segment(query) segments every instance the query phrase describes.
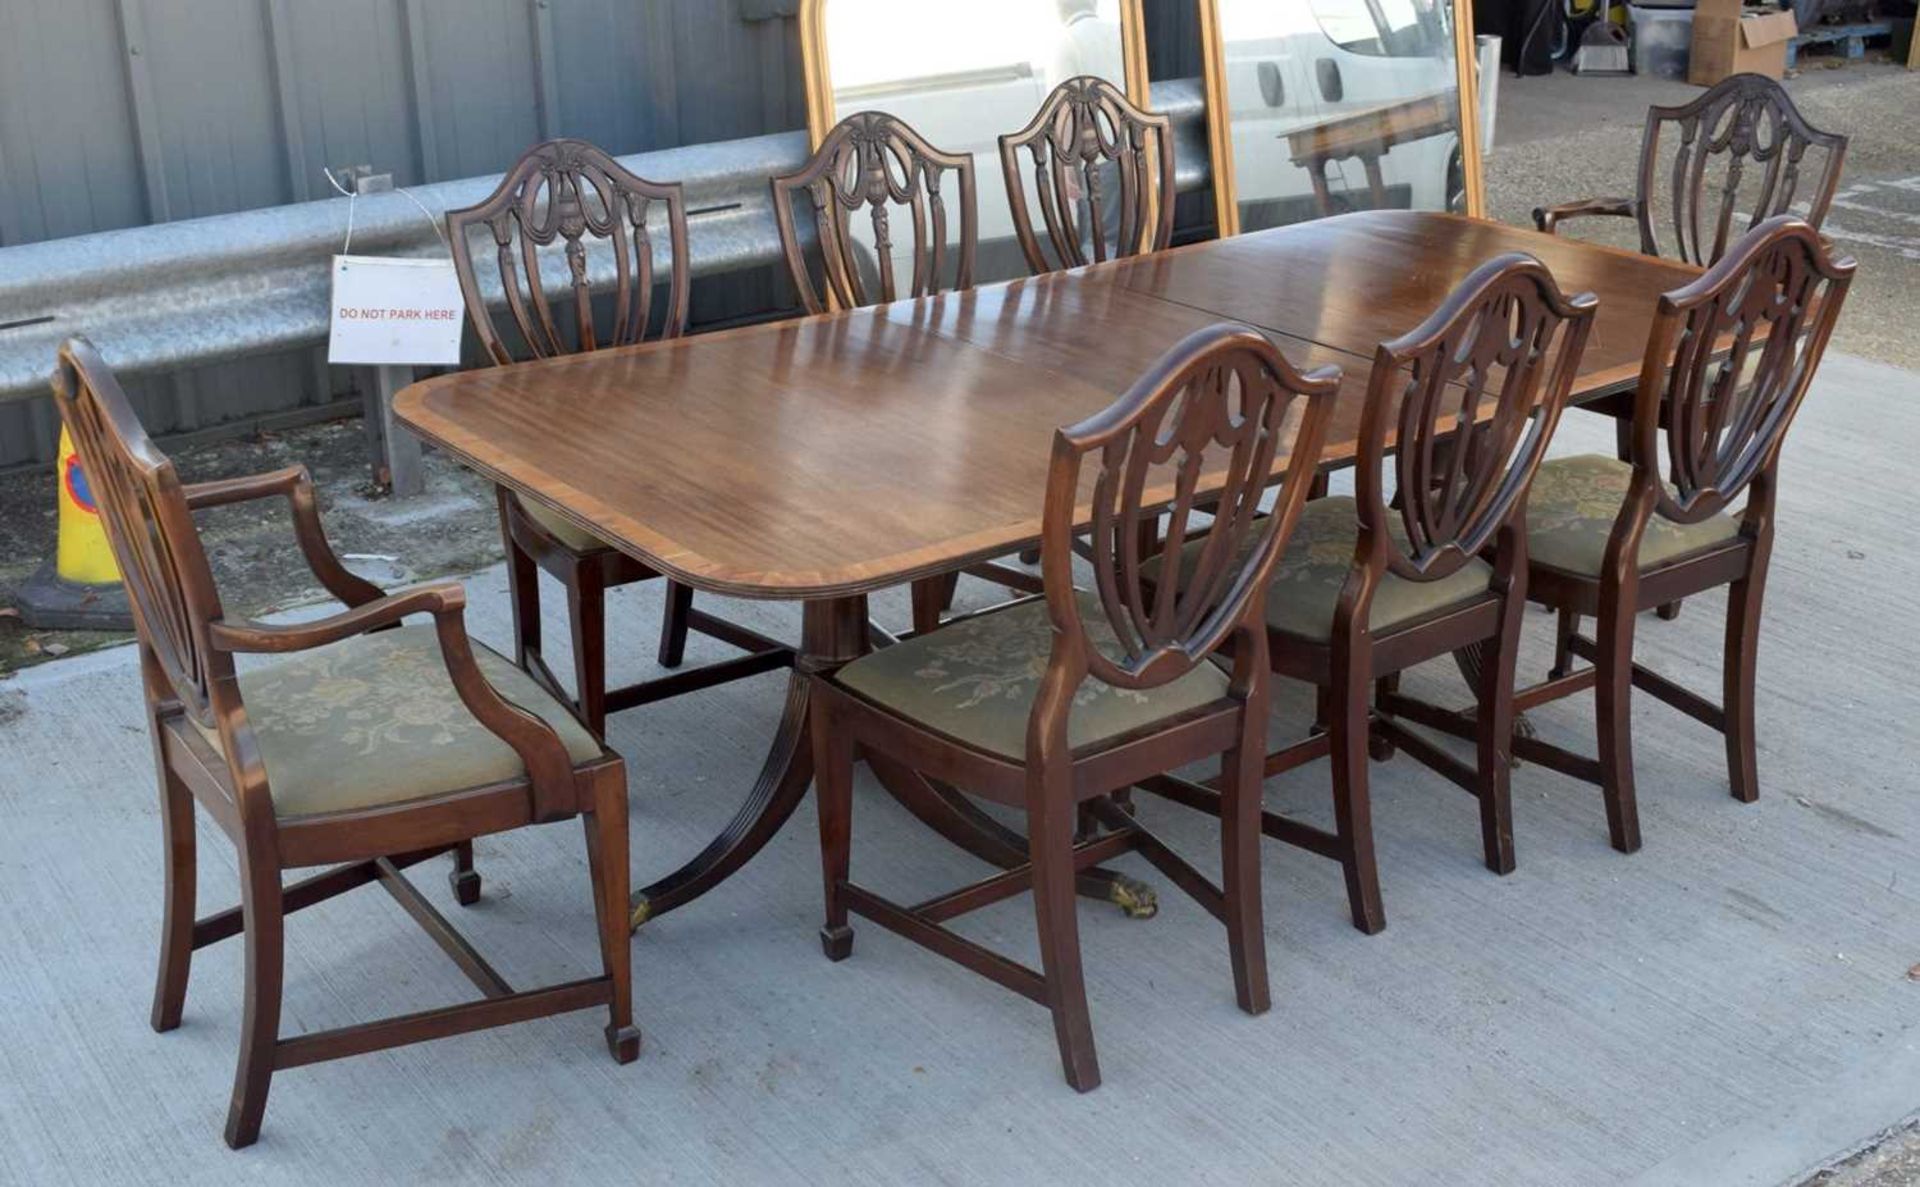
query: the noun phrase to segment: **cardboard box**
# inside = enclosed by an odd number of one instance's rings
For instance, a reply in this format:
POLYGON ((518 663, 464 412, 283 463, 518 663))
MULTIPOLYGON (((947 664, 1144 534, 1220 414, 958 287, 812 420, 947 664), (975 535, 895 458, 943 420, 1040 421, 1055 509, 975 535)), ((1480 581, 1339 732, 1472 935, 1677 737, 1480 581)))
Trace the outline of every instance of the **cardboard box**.
POLYGON ((1777 80, 1784 76, 1787 47, 1799 31, 1792 12, 1773 8, 1743 8, 1740 0, 1699 0, 1694 10, 1688 81, 1694 85, 1710 86, 1735 73, 1752 72, 1777 80))

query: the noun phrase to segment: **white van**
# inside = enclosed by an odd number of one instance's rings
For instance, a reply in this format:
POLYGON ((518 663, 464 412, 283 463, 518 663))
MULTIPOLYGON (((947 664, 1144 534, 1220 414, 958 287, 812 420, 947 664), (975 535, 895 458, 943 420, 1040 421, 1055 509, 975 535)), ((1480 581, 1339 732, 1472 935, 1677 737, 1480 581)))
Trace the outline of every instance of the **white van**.
MULTIPOLYGON (((1405 113, 1423 108, 1447 111, 1444 124, 1417 115, 1403 121, 1407 135, 1378 155, 1387 206, 1423 209, 1461 209, 1464 189, 1458 133, 1450 115, 1458 106, 1449 7, 1434 0, 1221 0, 1220 11, 1237 194, 1245 231, 1300 221, 1328 213, 1316 198, 1307 169, 1296 161, 1297 145, 1313 138, 1308 134, 1372 112, 1405 113)), ((1349 156, 1328 161, 1326 169, 1334 210, 1374 205, 1362 159, 1349 156)))

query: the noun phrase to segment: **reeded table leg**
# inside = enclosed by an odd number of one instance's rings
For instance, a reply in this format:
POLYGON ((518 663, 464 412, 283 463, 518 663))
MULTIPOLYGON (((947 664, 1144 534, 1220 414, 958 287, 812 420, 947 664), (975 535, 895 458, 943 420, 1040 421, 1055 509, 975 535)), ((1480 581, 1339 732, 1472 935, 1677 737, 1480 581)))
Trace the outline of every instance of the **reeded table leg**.
POLYGON ((686 904, 725 880, 755 855, 779 831, 804 796, 813 776, 813 760, 808 733, 809 674, 832 670, 868 651, 866 597, 861 596, 804 603, 801 647, 790 676, 786 704, 767 757, 752 792, 721 834, 685 866, 633 894, 630 923, 636 928, 655 917, 686 904))

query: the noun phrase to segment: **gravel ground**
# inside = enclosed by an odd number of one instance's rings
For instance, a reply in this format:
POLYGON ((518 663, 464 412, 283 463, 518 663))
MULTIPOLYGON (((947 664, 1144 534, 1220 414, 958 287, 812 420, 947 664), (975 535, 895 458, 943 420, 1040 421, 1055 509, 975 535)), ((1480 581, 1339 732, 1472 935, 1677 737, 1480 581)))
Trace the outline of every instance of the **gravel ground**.
MULTIPOLYGON (((1920 151, 1915 145, 1915 112, 1920 110, 1920 74, 1874 58, 1844 69, 1819 69, 1821 58, 1808 57, 1808 69, 1786 83, 1796 105, 1813 125, 1850 136, 1841 190, 1823 228, 1860 261, 1860 269, 1834 338, 1833 349, 1920 370, 1920 342, 1913 310, 1920 307, 1920 151)), ((1529 226, 1533 207, 1589 197, 1631 195, 1647 105, 1680 103, 1701 92, 1683 83, 1659 78, 1556 75, 1544 78, 1502 77, 1494 147, 1486 170, 1491 215, 1529 226)), ((1578 236, 1637 249, 1637 236, 1628 220, 1586 219, 1575 225, 1578 236)))
MULTIPOLYGON (((259 473, 302 462, 314 473, 329 538, 351 567, 384 585, 469 573, 499 560, 500 546, 493 496, 487 483, 435 453, 427 456, 427 493, 416 501, 388 499, 370 480, 365 436, 357 419, 170 450, 187 482, 259 473)), ((259 614, 319 599, 324 595, 299 557, 284 502, 265 501, 212 510, 198 517, 225 607, 237 613, 259 614)), ((51 471, 34 469, 0 474, 0 607, 12 605, 14 591, 53 550, 58 522, 51 471)), ((120 641, 126 636, 95 632, 33 632, 0 611, 0 677, 18 667, 120 641)))

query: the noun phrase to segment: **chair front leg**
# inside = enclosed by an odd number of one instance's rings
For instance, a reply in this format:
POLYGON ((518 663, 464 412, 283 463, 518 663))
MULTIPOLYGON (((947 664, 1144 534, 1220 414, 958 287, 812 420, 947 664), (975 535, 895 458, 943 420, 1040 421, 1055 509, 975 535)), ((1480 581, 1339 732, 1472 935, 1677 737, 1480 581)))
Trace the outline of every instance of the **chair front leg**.
POLYGON ((1221 823, 1222 864, 1226 922, 1237 1003, 1243 1011, 1255 1015, 1267 1012, 1271 1003, 1265 944, 1260 858, 1265 715, 1255 722, 1251 711, 1238 746, 1222 755, 1221 823))
POLYGON ((518 666, 527 667, 529 656, 539 656, 541 651, 541 636, 539 570, 533 558, 519 548, 507 528, 503 509, 502 532, 504 537, 514 642, 514 658, 518 666))
MULTIPOLYGON (((192 794, 166 763, 164 756, 158 756, 161 811, 166 862, 161 947, 151 1019, 152 1028, 158 1032, 170 1031, 180 1024, 191 966, 196 899, 196 840, 192 794)), ((161 727, 157 720, 153 723, 154 737, 159 739, 161 727)))
POLYGON ((1342 861, 1354 927, 1366 934, 1376 934, 1385 928, 1371 823, 1368 762, 1369 731, 1368 674, 1363 664, 1342 661, 1336 656, 1329 698, 1332 781, 1336 826, 1344 850, 1342 861))
POLYGON ((257 1140, 266 1106, 278 1040, 284 971, 284 913, 279 869, 255 853, 243 853, 242 905, 246 946, 245 967, 246 983, 241 1042, 225 1135, 226 1144, 237 1150, 257 1140))
POLYGON ((1759 794, 1755 726, 1755 696, 1757 653, 1765 578, 1766 557, 1759 555, 1747 577, 1729 586, 1723 669, 1724 726, 1731 794, 1743 803, 1756 801, 1759 794))
POLYGON ((1488 869, 1501 876, 1512 872, 1516 865, 1510 793, 1512 740, 1514 729, 1514 682, 1524 600, 1510 591, 1503 601, 1500 631, 1483 646, 1479 676, 1476 749, 1478 793, 1485 863, 1488 869))
POLYGON ((627 906, 630 892, 630 867, 627 790, 623 773, 596 777, 591 810, 582 815, 604 971, 612 986, 605 1038, 612 1057, 621 1065, 635 1061, 641 1051, 641 1033, 632 1020, 631 932, 628 926, 627 906))
POLYGON ((605 737, 605 643, 605 590, 599 570, 591 565, 580 565, 570 573, 567 584, 574 657, 576 701, 585 724, 596 736, 605 737))
POLYGON ((1630 596, 1618 592, 1611 605, 1604 591, 1597 621, 1596 705, 1598 756, 1611 845, 1623 854, 1637 851, 1641 845, 1634 780, 1631 739, 1631 693, 1635 614, 1630 596))
POLYGON ((1100 1076, 1085 988, 1077 926, 1076 887, 1073 848, 1076 816, 1065 771, 1028 776, 1037 784, 1029 789, 1028 815, 1030 858, 1038 938, 1047 997, 1066 1080, 1076 1091, 1087 1092, 1099 1086, 1100 1076))
POLYGON ((854 934, 849 924, 844 888, 850 877, 850 861, 853 746, 836 725, 830 706, 833 694, 816 684, 810 706, 810 727, 815 766, 814 778, 819 827, 824 891, 824 922, 819 935, 827 959, 838 962, 850 955, 854 934))

